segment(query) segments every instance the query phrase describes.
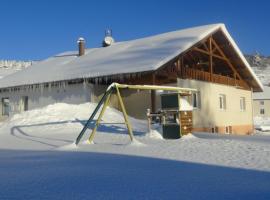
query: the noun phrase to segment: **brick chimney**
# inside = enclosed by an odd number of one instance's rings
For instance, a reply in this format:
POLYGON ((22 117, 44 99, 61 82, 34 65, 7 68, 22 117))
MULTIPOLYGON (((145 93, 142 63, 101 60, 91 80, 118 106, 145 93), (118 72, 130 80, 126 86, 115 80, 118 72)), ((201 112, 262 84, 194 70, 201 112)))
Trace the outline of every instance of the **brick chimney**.
POLYGON ((78 46, 78 56, 83 56, 85 53, 85 39, 81 37, 80 37, 77 42, 78 46))

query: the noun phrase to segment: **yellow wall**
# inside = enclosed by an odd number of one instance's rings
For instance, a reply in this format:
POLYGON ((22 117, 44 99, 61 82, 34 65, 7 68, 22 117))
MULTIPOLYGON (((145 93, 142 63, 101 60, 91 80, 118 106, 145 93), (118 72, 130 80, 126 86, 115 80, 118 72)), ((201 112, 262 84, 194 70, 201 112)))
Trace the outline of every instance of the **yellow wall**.
MULTIPOLYGON (((178 83, 174 86, 193 88, 197 89, 200 93, 201 107, 198 109, 194 109, 193 114, 193 124, 194 128, 204 128, 219 127, 219 130, 223 130, 227 126, 232 126, 239 127, 234 131, 242 130, 246 133, 251 131, 253 125, 252 108, 252 95, 251 91, 244 90, 235 88, 235 87, 194 80, 188 80, 178 79, 178 83), (219 94, 223 94, 226 95, 226 110, 219 110, 219 94), (246 105, 246 110, 241 112, 240 107, 240 97, 245 97, 246 105)), ((146 119, 146 109, 151 107, 151 96, 149 91, 122 91, 122 95, 129 115, 141 119, 146 119)), ((93 91, 100 91, 92 93, 97 96, 99 92, 103 90, 104 92, 106 87, 100 86, 94 86, 93 91)), ((111 105, 111 106, 119 108, 116 98, 111 105)), ((157 94, 157 108, 160 108, 160 99, 157 94)), ((95 97, 91 99, 97 99, 95 97)))
MULTIPOLYGON (((125 90, 121 89, 120 92, 124 102, 128 115, 140 119, 146 119, 146 110, 151 107, 151 96, 150 91, 142 90, 144 91, 129 90, 125 90)), ((101 98, 107 87, 108 86, 96 85, 92 87, 92 94, 91 101, 96 102, 101 98)), ((110 106, 115 108, 120 109, 119 103, 116 97, 116 95, 112 95, 110 102, 110 106)), ((157 97, 157 103, 159 106, 159 101, 157 97)))
POLYGON ((253 111, 254 117, 270 117, 270 100, 253 100, 253 111), (264 109, 264 114, 262 114, 264 115, 260 114, 260 109, 264 109), (264 105, 260 105, 262 104, 259 102, 263 101, 264 103, 264 105))
POLYGON ((229 86, 193 80, 188 80, 178 79, 178 85, 182 87, 186 87, 195 88, 200 91, 201 97, 201 108, 193 111, 194 127, 203 127, 226 126, 236 126, 242 125, 244 126, 253 124, 252 109, 252 95, 251 91, 244 90, 229 86), (226 95, 226 110, 219 110, 219 94, 223 94, 226 95), (240 97, 245 97, 246 103, 246 110, 241 112, 240 107, 240 97))

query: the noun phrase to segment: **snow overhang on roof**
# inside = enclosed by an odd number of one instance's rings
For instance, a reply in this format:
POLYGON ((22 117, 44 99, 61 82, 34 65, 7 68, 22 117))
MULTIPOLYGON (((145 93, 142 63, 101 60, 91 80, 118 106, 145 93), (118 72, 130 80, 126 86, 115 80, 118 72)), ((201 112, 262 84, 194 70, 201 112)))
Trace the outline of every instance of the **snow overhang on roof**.
POLYGON ((223 24, 213 24, 211 25, 199 26, 149 37, 123 42, 115 43, 109 47, 101 48, 87 49, 84 56, 78 57, 76 52, 66 52, 42 61, 12 75, 6 77, 0 80, 0 88, 5 88, 17 86, 45 83, 57 81, 78 79, 81 78, 90 78, 115 75, 120 74, 141 72, 152 71, 157 69, 168 62, 172 59, 184 52, 205 38, 218 30, 222 30, 232 45, 242 61, 249 74, 249 75, 253 82, 251 86, 255 88, 256 91, 262 91, 262 85, 256 76, 235 42, 233 40, 223 24))

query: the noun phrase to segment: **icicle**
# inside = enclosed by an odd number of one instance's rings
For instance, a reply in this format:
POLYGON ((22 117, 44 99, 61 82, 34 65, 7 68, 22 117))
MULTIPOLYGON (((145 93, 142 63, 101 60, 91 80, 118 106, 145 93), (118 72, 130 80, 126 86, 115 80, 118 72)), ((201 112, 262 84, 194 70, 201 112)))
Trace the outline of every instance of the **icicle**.
POLYGON ((86 80, 87 79, 83 78, 83 88, 86 89, 86 80))
POLYGON ((43 95, 43 88, 44 90, 43 84, 40 84, 40 90, 42 97, 43 95))
POLYGON ((48 83, 48 91, 51 92, 51 83, 48 83))

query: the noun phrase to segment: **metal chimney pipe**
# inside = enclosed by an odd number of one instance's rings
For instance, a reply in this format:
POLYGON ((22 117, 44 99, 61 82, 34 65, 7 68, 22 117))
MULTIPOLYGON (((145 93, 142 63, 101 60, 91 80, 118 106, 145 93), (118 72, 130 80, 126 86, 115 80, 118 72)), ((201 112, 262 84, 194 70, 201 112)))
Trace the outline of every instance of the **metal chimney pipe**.
POLYGON ((81 37, 80 37, 77 42, 78 46, 78 54, 79 56, 83 56, 85 53, 85 39, 81 37))

